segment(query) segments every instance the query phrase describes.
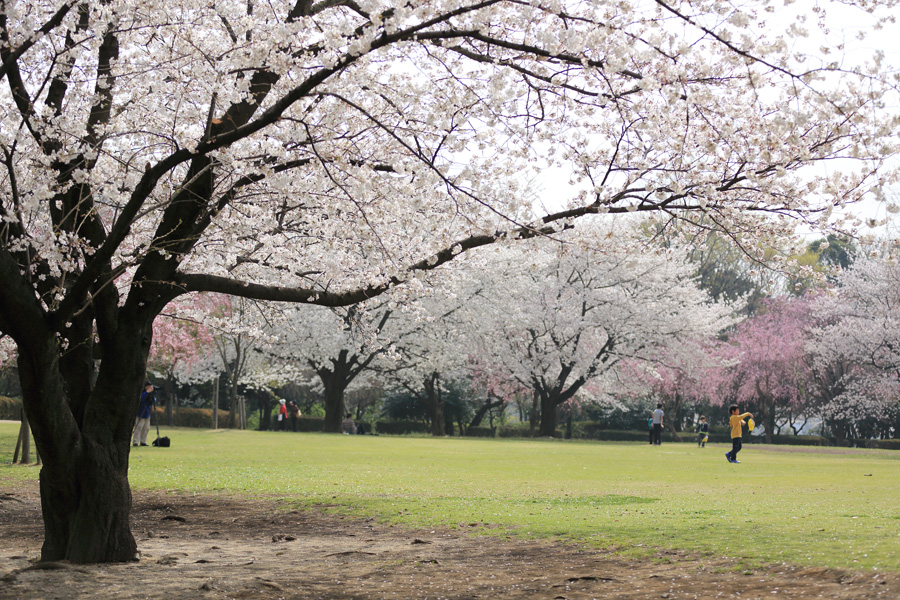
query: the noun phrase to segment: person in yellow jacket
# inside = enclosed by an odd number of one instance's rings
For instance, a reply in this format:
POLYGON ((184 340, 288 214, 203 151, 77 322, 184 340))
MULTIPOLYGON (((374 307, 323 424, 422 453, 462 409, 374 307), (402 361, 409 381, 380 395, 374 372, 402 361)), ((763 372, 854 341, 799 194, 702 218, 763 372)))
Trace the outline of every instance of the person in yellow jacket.
POLYGON ((726 453, 726 458, 729 463, 740 463, 737 459, 737 453, 742 449, 742 428, 745 424, 744 419, 748 417, 752 418, 752 413, 747 412, 742 414, 738 414, 739 410, 738 406, 732 405, 729 409, 730 414, 729 423, 731 428, 732 450, 726 453))

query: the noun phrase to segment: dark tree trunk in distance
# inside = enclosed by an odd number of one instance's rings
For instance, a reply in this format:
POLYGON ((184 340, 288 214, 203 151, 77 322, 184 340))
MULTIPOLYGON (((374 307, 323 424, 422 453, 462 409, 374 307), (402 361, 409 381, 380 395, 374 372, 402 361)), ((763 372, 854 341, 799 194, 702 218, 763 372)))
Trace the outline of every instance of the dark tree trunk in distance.
POLYGON ((342 433, 341 424, 346 413, 345 398, 346 389, 359 374, 366 369, 374 358, 374 353, 361 362, 359 356, 346 350, 341 350, 338 355, 330 360, 327 365, 317 365, 310 360, 310 365, 315 371, 324 387, 325 415, 323 430, 329 433, 342 433))
POLYGON ((442 437, 446 435, 446 423, 444 413, 444 402, 440 386, 440 374, 435 371, 425 377, 423 381, 423 386, 428 407, 431 424, 431 432, 433 436, 442 437))
POLYGON ((759 408, 760 414, 758 420, 765 424, 765 435, 766 443, 772 443, 775 425, 775 396, 762 389, 759 381, 756 381, 755 385, 759 402, 759 408))
POLYGON ((503 400, 492 395, 489 395, 485 400, 481 407, 476 411, 468 426, 470 428, 479 427, 485 415, 491 410, 499 407, 505 404, 503 400))

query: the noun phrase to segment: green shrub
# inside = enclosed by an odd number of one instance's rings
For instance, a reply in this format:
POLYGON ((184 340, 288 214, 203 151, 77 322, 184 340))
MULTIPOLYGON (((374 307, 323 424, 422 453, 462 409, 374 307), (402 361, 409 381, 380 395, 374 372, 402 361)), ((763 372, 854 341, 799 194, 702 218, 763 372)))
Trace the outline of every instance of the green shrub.
MULTIPOLYGON (((587 439, 610 441, 634 441, 649 442, 649 431, 645 432, 630 430, 614 430, 592 429, 587 439)), ((669 433, 664 431, 664 439, 665 433, 669 433)))
POLYGON ((17 421, 21 420, 21 413, 22 403, 21 399, 0 396, 0 420, 13 420, 17 421))
POLYGON ((598 421, 585 421, 583 422, 574 422, 572 428, 572 437, 580 439, 601 439, 598 435, 599 432, 604 430, 603 423, 598 421))
POLYGON ((528 423, 517 423, 515 424, 511 424, 500 427, 497 431, 497 436, 502 438, 519 437, 530 437, 530 427, 528 423))
MULTIPOLYGON (((177 409, 173 414, 173 426, 195 428, 209 429, 213 428, 213 422, 212 409, 202 408, 192 408, 182 407, 177 409)), ((157 422, 163 427, 168 423, 164 408, 156 407, 156 413, 151 421, 151 425, 155 426, 157 422)), ((218 423, 221 428, 227 423, 229 415, 229 411, 218 410, 218 423)))
MULTIPOLYGON (((302 416, 298 418, 297 425, 298 432, 322 432, 324 429, 324 417, 312 417, 302 416)), ((291 427, 288 422, 288 427, 291 427)))
POLYGON ((494 429, 487 427, 469 427, 464 434, 468 437, 488 437, 486 438, 494 437, 494 429))
MULTIPOLYGON (((826 446, 833 445, 829 439, 821 436, 805 435, 773 435, 770 443, 784 445, 798 445, 821 446, 826 446)), ((765 437, 760 435, 760 442, 765 442, 765 437)))
POLYGON ((402 420, 397 420, 393 421, 378 421, 375 426, 378 434, 389 435, 399 435, 419 433, 430 433, 430 427, 425 423, 416 421, 402 420))
POLYGON ((871 440, 858 440, 860 446, 863 446, 867 448, 871 448, 895 450, 900 450, 900 439, 873 439, 871 440))
MULTIPOLYGON (((503 438, 527 438, 531 437, 530 425, 527 423, 518 423, 514 424, 508 425, 502 427, 497 430, 496 435, 503 438)), ((560 439, 564 438, 564 432, 557 429, 552 437, 560 439)))

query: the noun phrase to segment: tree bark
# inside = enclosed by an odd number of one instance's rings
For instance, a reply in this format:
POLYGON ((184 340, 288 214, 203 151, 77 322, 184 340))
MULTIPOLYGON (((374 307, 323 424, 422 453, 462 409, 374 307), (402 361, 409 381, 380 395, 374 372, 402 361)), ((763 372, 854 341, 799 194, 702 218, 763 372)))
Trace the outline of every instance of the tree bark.
POLYGON ((330 359, 328 367, 310 363, 323 383, 326 415, 324 420, 323 431, 331 433, 342 433, 342 421, 346 412, 345 399, 345 391, 352 382, 370 363, 374 355, 370 356, 362 362, 359 361, 359 356, 346 350, 341 350, 337 357, 330 359))
POLYGON ((550 393, 541 389, 539 392, 541 408, 541 415, 538 435, 541 437, 554 437, 556 433, 557 417, 557 399, 550 393))
POLYGON ((446 435, 446 425, 444 411, 444 403, 440 388, 440 374, 435 371, 424 378, 423 382, 423 386, 426 393, 426 399, 429 409, 431 424, 431 432, 433 436, 442 437, 446 435))
POLYGON ((542 378, 533 380, 533 388, 540 398, 541 408, 539 436, 544 437, 555 437, 558 417, 557 412, 557 407, 573 398, 577 392, 587 380, 586 376, 579 377, 566 388, 566 382, 572 369, 572 365, 565 365, 555 380, 548 382, 542 378))
MULTIPOLYGON (((485 403, 477 410, 470 423, 468 428, 479 427, 484 417, 490 409, 499 407, 503 405, 503 399, 498 399, 494 402, 491 401, 491 396, 485 399, 485 403)), ((462 425, 461 430, 462 432, 462 425)))
POLYGON ((21 415, 21 419, 19 435, 17 441, 12 462, 14 464, 19 461, 22 465, 30 462, 31 433, 26 414, 23 408, 21 415), (21 450, 21 459, 19 459, 20 455, 21 450))
POLYGON ((18 361, 26 410, 43 463, 40 475, 40 493, 45 536, 41 554, 42 561, 67 560, 76 563, 135 561, 137 547, 130 528, 131 493, 127 477, 131 437, 150 341, 150 329, 121 322, 115 338, 104 355, 94 388, 81 381, 69 381, 70 377, 92 378, 92 373, 60 368, 61 354, 55 335, 35 336, 31 345, 20 344, 18 361))
POLYGON ((532 404, 531 411, 529 415, 529 437, 535 437, 536 428, 539 424, 540 408, 540 392, 535 388, 532 392, 532 404))
POLYGON ((323 384, 325 405, 325 416, 323 430, 330 433, 342 433, 342 423, 346 409, 344 399, 344 395, 347 387, 355 376, 350 368, 352 359, 348 360, 348 351, 342 350, 337 358, 331 360, 330 368, 326 367, 317 368, 316 372, 323 384))
POLYGON ((137 560, 137 546, 130 527, 130 513, 132 497, 127 477, 128 443, 107 445, 85 437, 71 468, 62 473, 45 465, 40 474, 40 488, 45 534, 41 557, 42 561, 68 560, 75 563, 121 562, 137 560))

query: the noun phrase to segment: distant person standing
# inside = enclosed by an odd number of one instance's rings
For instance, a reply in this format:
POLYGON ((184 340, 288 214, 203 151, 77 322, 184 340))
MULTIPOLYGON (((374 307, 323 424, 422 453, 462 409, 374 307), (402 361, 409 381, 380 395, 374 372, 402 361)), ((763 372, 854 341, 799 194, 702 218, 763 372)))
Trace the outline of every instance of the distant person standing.
POLYGON ((740 464, 737 460, 737 453, 742 449, 742 428, 745 423, 744 419, 748 417, 752 418, 752 413, 747 412, 739 415, 739 407, 733 404, 729 409, 730 414, 729 423, 731 428, 732 450, 726 453, 727 462, 740 464))
POLYGON ((656 445, 661 445, 662 432, 664 412, 663 412, 661 402, 653 412, 651 418, 653 430, 653 443, 656 445))
POLYGON ((141 394, 132 442, 133 446, 148 446, 146 442, 150 426, 150 419, 153 406, 156 402, 155 393, 155 388, 148 379, 144 385, 144 389, 141 394))
POLYGON ((654 444, 654 435, 653 420, 652 415, 648 420, 649 442, 650 446, 654 444))
POLYGON ((697 431, 698 435, 697 439, 698 447, 705 447, 705 444, 708 439, 709 429, 709 425, 705 416, 701 416, 700 421, 697 427, 697 431))
POLYGON ((301 413, 298 405, 292 400, 287 404, 288 408, 291 425, 291 431, 296 432, 298 428, 298 420, 301 413))
POLYGON ((285 399, 280 399, 279 402, 277 418, 278 425, 277 426, 278 430, 285 431, 287 423, 288 413, 285 399))

